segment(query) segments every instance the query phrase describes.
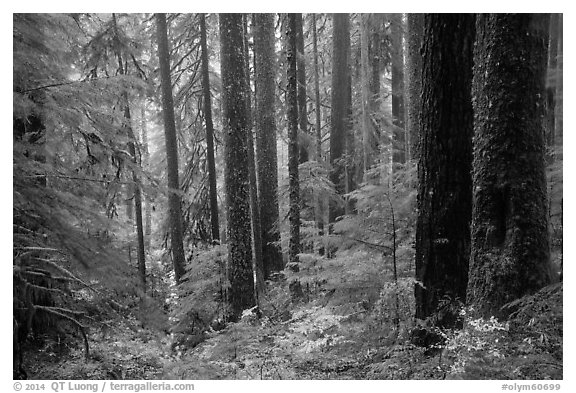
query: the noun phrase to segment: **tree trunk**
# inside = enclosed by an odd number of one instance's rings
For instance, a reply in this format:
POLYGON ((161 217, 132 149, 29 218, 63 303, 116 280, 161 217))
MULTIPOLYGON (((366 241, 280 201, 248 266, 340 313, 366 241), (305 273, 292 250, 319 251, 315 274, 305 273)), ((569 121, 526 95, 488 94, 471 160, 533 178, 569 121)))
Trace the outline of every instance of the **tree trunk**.
MULTIPOLYGON (((333 14, 333 32, 332 93, 330 148, 330 161, 332 168, 330 180, 334 183, 337 193, 343 196, 347 187, 346 166, 341 159, 345 153, 347 136, 350 131, 350 106, 351 102, 350 73, 350 41, 349 14, 333 14)), ((331 202, 329 209, 329 223, 335 222, 336 218, 344 214, 343 206, 331 202)))
POLYGON ((370 73, 371 71, 369 90, 370 94, 369 99, 369 112, 371 120, 372 138, 373 139, 372 146, 373 151, 377 154, 379 150, 381 135, 381 101, 380 96, 381 92, 380 85, 381 64, 382 52, 382 40, 381 36, 382 22, 382 14, 371 14, 372 21, 371 26, 372 32, 368 49, 368 56, 370 60, 370 73))
POLYGON ((362 179, 365 172, 369 169, 372 164, 373 148, 370 114, 370 93, 369 56, 368 50, 369 48, 370 25, 369 14, 360 14, 361 20, 360 34, 361 86, 361 118, 362 140, 363 144, 362 148, 363 158, 360 178, 362 179))
POLYGON ((544 161, 545 149, 543 127, 543 120, 548 14, 483 14, 478 16, 473 87, 475 122, 473 177, 474 200, 471 253, 468 292, 468 301, 481 316, 504 316, 501 307, 509 302, 536 291, 550 283, 549 242, 547 214, 547 195, 544 161))
POLYGON ((162 108, 163 112, 167 162, 168 185, 169 191, 169 203, 171 230, 171 240, 172 256, 176 282, 179 284, 185 272, 185 257, 183 243, 180 190, 178 168, 178 148, 177 144, 170 70, 170 62, 168 46, 166 16, 165 14, 156 14, 157 29, 158 51, 161 81, 162 97, 162 108))
POLYGON ((303 14, 296 14, 296 34, 297 56, 296 54, 297 66, 298 99, 299 133, 302 134, 299 142, 299 164, 309 161, 309 149, 310 145, 309 141, 308 130, 307 99, 307 85, 305 63, 304 41, 303 24, 303 14))
POLYGON ((249 131, 247 102, 245 96, 248 90, 246 83, 243 29, 242 14, 220 14, 219 22, 220 38, 223 110, 226 202, 228 250, 228 261, 227 272, 230 285, 228 298, 231 308, 231 319, 235 320, 239 318, 243 310, 255 305, 251 242, 249 173, 248 168, 249 160, 247 135, 249 131))
MULTIPOLYGON (((138 176, 134 169, 132 172, 134 199, 134 210, 136 221, 137 248, 138 270, 140 279, 144 292, 146 292, 146 275, 145 252, 145 247, 142 210, 142 197, 140 183, 138 176)), ((129 107, 127 94, 124 94, 125 100, 125 105, 124 114, 125 122, 124 126, 130 141, 128 144, 129 153, 131 154, 134 165, 139 166, 136 150, 136 140, 131 123, 131 116, 129 107)))
POLYGON ((396 127, 394 128, 393 145, 393 163, 397 163, 402 164, 406 162, 406 137, 404 128, 405 126, 404 93, 404 66, 402 37, 403 33, 402 14, 390 14, 391 36, 392 54, 391 52, 392 62, 391 72, 392 84, 392 109, 393 123, 396 127))
POLYGON ((202 62, 202 84, 203 92, 204 114, 206 129, 207 157, 209 185, 209 193, 211 220, 211 228, 212 240, 219 242, 220 238, 217 193, 215 160, 214 155, 214 131, 212 117, 212 111, 210 85, 209 72, 209 57, 207 45, 207 32, 206 27, 205 14, 201 14, 200 19, 202 62))
MULTIPOLYGON (((133 184, 130 188, 133 193, 136 221, 137 249, 138 271, 143 291, 146 292, 146 276, 145 253, 142 208, 142 201, 140 183, 138 176, 135 169, 132 169, 132 176, 133 184)), ((137 141, 131 123, 131 115, 130 111, 128 94, 125 90, 122 94, 124 109, 124 120, 123 127, 129 140, 128 145, 128 149, 135 167, 140 165, 138 159, 136 152, 136 145, 137 141)), ((120 50, 117 48, 116 55, 119 66, 119 71, 121 75, 126 75, 126 71, 120 50)), ((119 40, 119 33, 115 14, 113 14, 113 19, 115 34, 115 38, 119 40)), ((130 198, 130 207, 132 207, 131 202, 130 198)))
POLYGON ((410 143, 411 159, 418 159, 419 155, 419 124, 421 104, 422 82, 422 56, 420 52, 423 40, 424 24, 424 14, 407 14, 407 74, 408 85, 406 90, 407 100, 407 131, 410 143))
MULTIPOLYGON (((146 101, 144 100, 141 110, 141 121, 142 141, 143 155, 142 153, 143 160, 142 165, 144 168, 148 168, 150 164, 150 157, 148 141, 147 123, 146 116, 146 101)), ((152 202, 149 196, 146 196, 145 215, 145 242, 148 247, 150 246, 152 230, 152 202)))
POLYGON ((416 279, 420 282, 415 286, 416 308, 416 318, 421 319, 434 316, 436 325, 443 327, 454 327, 457 321, 457 308, 451 309, 442 305, 443 299, 465 302, 470 245, 470 225, 472 205, 471 175, 473 119, 471 95, 473 48, 475 26, 473 14, 425 14, 422 66, 422 103, 420 115, 421 143, 421 153, 418 168, 418 212, 416 232, 416 279))
POLYGON ((299 179, 298 167, 299 161, 298 136, 298 102, 297 79, 297 22, 298 14, 288 14, 287 43, 287 99, 288 131, 289 149, 288 153, 289 191, 289 218, 290 226, 289 259, 290 264, 299 262, 298 254, 300 253, 300 202, 299 179))
MULTIPOLYGON (((554 128, 555 136, 554 138, 556 146, 563 146, 563 14, 559 14, 558 19, 558 43, 556 69, 556 83, 555 106, 555 111, 554 115, 555 121, 554 128)), ((562 158, 562 149, 559 153, 562 158)))
POLYGON ((263 275, 265 279, 270 278, 271 273, 279 271, 283 269, 282 255, 280 245, 278 190, 277 148, 276 144, 275 101, 275 57, 274 14, 254 14, 254 49, 255 63, 256 109, 255 113, 258 184, 262 238, 263 275))
POLYGON ((252 130, 252 112, 250 80, 248 41, 248 16, 244 13, 243 18, 244 47, 246 90, 245 96, 246 100, 248 130, 247 131, 248 162, 250 195, 250 207, 251 219, 252 237, 253 269, 255 273, 255 293, 257 303, 259 294, 264 290, 262 254, 262 240, 261 223, 259 203, 257 193, 256 167, 254 153, 254 146, 252 130))

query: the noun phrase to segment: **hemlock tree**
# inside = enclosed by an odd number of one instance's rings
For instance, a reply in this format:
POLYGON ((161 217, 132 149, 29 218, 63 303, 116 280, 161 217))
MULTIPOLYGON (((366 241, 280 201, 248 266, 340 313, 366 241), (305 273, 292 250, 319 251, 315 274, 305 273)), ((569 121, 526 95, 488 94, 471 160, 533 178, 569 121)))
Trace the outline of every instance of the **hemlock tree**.
POLYGON ((470 223, 472 204, 471 175, 473 118, 471 92, 474 31, 474 14, 425 14, 422 68, 422 99, 420 116, 421 148, 418 169, 418 212, 416 232, 416 278, 421 284, 415 285, 416 309, 416 318, 422 319, 435 315, 437 326, 453 327, 457 316, 448 309, 437 310, 444 298, 465 300, 470 246, 470 223))
POLYGON ((247 102, 245 98, 248 88, 246 84, 243 27, 243 19, 241 14, 219 14, 223 111, 225 178, 228 249, 227 273, 230 284, 228 298, 231 308, 231 319, 235 320, 239 318, 243 310, 255 305, 254 282, 252 263, 250 207, 249 203, 248 144, 247 135, 249 131, 247 102))
POLYGON ((201 55, 202 67, 203 108, 206 127, 206 139, 207 149, 206 153, 207 157, 209 184, 210 213, 211 215, 211 232, 213 241, 220 241, 219 228, 218 205, 217 197, 216 172, 214 154, 214 131, 212 117, 211 97, 209 75, 209 57, 207 45, 207 38, 206 19, 205 14, 200 14, 200 28, 201 34, 200 41, 202 53, 201 55))
MULTIPOLYGON (((348 14, 333 14, 333 43, 331 107, 330 157, 332 168, 330 179, 334 185, 338 194, 343 196, 346 191, 346 167, 342 159, 345 153, 347 137, 350 132, 351 95, 350 76, 350 30, 348 14)), ((329 223, 334 223, 338 217, 344 214, 344 207, 332 202, 329 207, 329 223)))
POLYGON ((255 113, 257 169, 258 189, 262 238, 263 275, 266 280, 272 273, 282 270, 283 264, 280 244, 278 188, 277 149, 276 142, 275 103, 275 59, 274 14, 254 14, 254 43, 256 100, 255 105, 257 109, 255 113))
POLYGON ((166 14, 156 14, 158 49, 161 81, 162 97, 162 108, 164 120, 164 126, 166 147, 169 196, 170 224, 171 224, 171 240, 172 256, 176 282, 179 283, 185 272, 185 257, 183 245, 183 241, 181 217, 181 202, 179 194, 180 189, 178 171, 178 149, 174 116, 171 78, 170 73, 170 62, 167 37, 166 14))
POLYGON ((288 154, 289 190, 289 215, 290 229, 289 252, 289 261, 296 264, 299 260, 298 255, 300 252, 300 202, 299 179, 298 167, 299 161, 298 136, 298 104, 297 81, 297 22, 298 14, 288 14, 287 41, 287 101, 288 131, 288 154))
POLYGON ((501 307, 511 301, 540 289, 551 281, 547 208, 547 193, 544 162, 545 148, 543 126, 548 14, 489 14, 478 16, 473 86, 475 126, 474 147, 472 242, 467 299, 480 316, 502 315, 501 307))

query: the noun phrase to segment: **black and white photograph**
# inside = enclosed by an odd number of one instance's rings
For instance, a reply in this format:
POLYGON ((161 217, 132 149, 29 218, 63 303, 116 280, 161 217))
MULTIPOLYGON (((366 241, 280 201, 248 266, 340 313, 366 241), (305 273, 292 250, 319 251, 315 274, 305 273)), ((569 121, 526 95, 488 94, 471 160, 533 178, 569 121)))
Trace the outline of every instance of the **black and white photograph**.
POLYGON ((290 385, 289 381, 357 380, 351 389, 384 392, 392 381, 448 381, 443 385, 415 385, 434 392, 452 381, 494 381, 483 391, 565 390, 563 318, 563 13, 397 13, 348 12, 302 13, 254 12, 208 12, 210 4, 190 4, 173 13, 130 12, 13 12, 12 286, 13 391, 261 391, 257 381, 271 380, 290 390, 321 391, 335 385, 290 385), (210 385, 221 380, 250 380, 250 385, 210 385))

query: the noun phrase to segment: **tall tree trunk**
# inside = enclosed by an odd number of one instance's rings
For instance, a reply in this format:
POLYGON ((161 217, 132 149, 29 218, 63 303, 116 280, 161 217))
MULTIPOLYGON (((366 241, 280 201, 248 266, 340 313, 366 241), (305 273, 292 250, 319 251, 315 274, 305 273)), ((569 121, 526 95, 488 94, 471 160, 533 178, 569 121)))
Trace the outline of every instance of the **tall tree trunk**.
MULTIPOLYGON (((144 292, 146 292, 146 276, 145 253, 145 245, 143 225, 142 206, 142 197, 140 183, 138 176, 134 169, 132 172, 134 199, 134 210, 136 222, 137 247, 138 269, 140 279, 144 292)), ((137 156, 136 147, 136 140, 131 123, 131 116, 129 107, 127 94, 124 94, 125 102, 124 116, 125 120, 124 126, 130 141, 128 144, 128 148, 135 166, 140 166, 137 156)))
MULTIPOLYGON (((351 95, 350 80, 350 41, 349 14, 333 14, 333 54, 332 79, 330 153, 330 161, 332 168, 330 180, 334 183, 337 193, 343 196, 347 187, 346 166, 341 160, 346 150, 347 138, 350 131, 350 111, 351 95)), ((335 222, 336 218, 344 214, 344 207, 331 202, 329 209, 329 223, 335 222)))
POLYGON ((209 193, 211 220, 211 232, 213 241, 219 241, 220 239, 217 195, 216 174, 214 151, 214 131, 212 117, 212 111, 210 85, 209 70, 209 57, 207 45, 207 40, 206 19, 205 14, 200 14, 201 46, 202 53, 201 57, 202 63, 202 84, 203 92, 204 114, 206 129, 207 157, 209 184, 209 193))
POLYGON ((247 134, 248 160, 250 195, 250 209, 251 217, 252 239, 253 267, 255 274, 255 293, 257 303, 259 295, 264 289, 263 271, 262 250, 262 239, 260 210, 257 192, 257 187, 256 168, 254 152, 254 146, 252 130, 252 110, 250 80, 248 41, 248 14, 244 14, 243 17, 244 48, 246 88, 247 88, 245 95, 246 100, 248 129, 247 134))
POLYGON ((249 127, 247 102, 245 96, 248 90, 246 81, 243 30, 242 14, 220 14, 219 20, 223 106, 226 202, 228 245, 228 261, 227 272, 230 285, 228 298, 231 308, 231 319, 235 320, 240 317, 242 310, 255 306, 253 267, 252 262, 250 208, 248 137, 249 127))
POLYGON ((478 16, 473 87, 475 122, 473 177, 474 202, 472 230, 472 245, 469 276, 468 301, 481 316, 502 316, 501 306, 526 294, 531 294, 551 282, 547 212, 547 193, 544 162, 545 151, 543 121, 548 14, 483 14, 478 16))
POLYGON ((392 60, 391 74, 392 80, 392 109, 393 123, 396 127, 394 128, 393 147, 393 163, 398 163, 402 164, 406 162, 406 137, 404 128, 405 126, 404 93, 404 70, 403 47, 402 41, 403 33, 402 14, 390 14, 391 35, 392 53, 391 52, 392 60))
POLYGON ((275 57, 274 14, 254 14, 254 49, 255 63, 256 109, 255 114, 258 185, 262 238, 262 248, 263 274, 265 279, 270 278, 271 273, 279 271, 283 269, 282 255, 280 245, 277 154, 275 112, 275 57))
POLYGON ((471 95, 473 48, 475 26, 473 14, 425 14, 424 19, 422 102, 420 117, 421 141, 421 153, 418 168, 419 187, 418 192, 418 212, 416 232, 416 279, 420 282, 415 286, 416 308, 416 318, 423 319, 432 316, 436 317, 436 325, 444 327, 454 327, 458 317, 448 308, 441 310, 441 301, 447 297, 452 301, 456 300, 465 301, 470 247, 470 225, 472 206, 472 182, 471 178, 473 117, 471 95))
POLYGON ((296 35, 297 53, 296 57, 297 61, 297 80, 298 86, 297 90, 298 100, 299 132, 303 134, 299 142, 299 163, 303 163, 309 160, 309 150, 310 144, 308 134, 307 96, 307 85, 305 63, 303 20, 303 14, 296 14, 296 35))
MULTIPOLYGON (((134 200, 136 223, 137 248, 138 272, 144 293, 146 291, 146 276, 145 253, 144 237, 142 211, 142 201, 140 183, 136 170, 132 169, 132 176, 133 184, 131 188, 134 200)), ((136 152, 136 145, 137 141, 131 123, 131 115, 130 111, 128 94, 125 90, 122 94, 124 109, 124 121, 123 126, 129 139, 128 146, 129 153, 131 154, 133 163, 135 167, 140 165, 138 159, 136 152)), ((119 69, 121 75, 126 75, 127 71, 124 64, 121 52, 118 48, 116 53, 119 69)), ((113 14, 113 21, 114 25, 115 39, 119 41, 119 33, 115 14, 113 14)))
MULTIPOLYGON (((555 141, 555 108, 557 80, 557 76, 558 38, 558 30, 559 14, 551 14, 550 18, 549 29, 548 51, 547 70, 546 93, 546 118, 545 125, 546 141, 547 147, 553 148, 555 141)), ((548 158, 553 159, 553 154, 548 158)))
POLYGON ((300 252, 300 200, 299 181, 298 164, 299 160, 298 137, 298 103, 297 80, 297 22, 298 14, 288 14, 287 43, 287 64, 288 68, 287 73, 288 132, 289 148, 288 168, 289 174, 289 215, 290 229, 289 252, 289 261, 296 264, 299 260, 298 255, 300 252))
POLYGON ((407 77, 408 85, 406 90, 407 100, 407 132, 409 136, 411 155, 411 159, 418 159, 419 155, 419 124, 421 104, 422 80, 422 57, 420 50, 422 46, 424 29, 424 14, 411 13, 407 15, 407 68, 407 77))
POLYGON ((168 46, 167 32, 166 15, 160 13, 156 15, 157 29, 158 51, 161 81, 162 97, 162 108, 163 112, 167 162, 168 185, 169 191, 169 203, 171 230, 171 240, 172 256, 176 282, 179 284, 185 272, 185 257, 183 243, 180 190, 178 168, 178 148, 177 144, 170 70, 170 62, 168 46))
POLYGON ((373 144, 371 128, 370 103, 370 89, 369 60, 369 39, 371 35, 370 28, 370 15, 366 14, 360 14, 361 19, 360 36, 361 83, 361 120, 362 138, 363 144, 362 148, 363 156, 361 172, 361 180, 366 172, 372 164, 373 148, 373 144))
MULTIPOLYGON (((144 168, 148 168, 150 164, 150 157, 148 139, 147 125, 146 114, 146 101, 144 100, 141 110, 141 120, 142 142, 142 146, 143 152, 142 153, 143 160, 142 165, 144 168)), ((152 230, 152 202, 149 196, 144 197, 146 201, 145 210, 145 242, 148 247, 150 246, 152 230)))
MULTIPOLYGON (((312 14, 313 51, 314 69, 314 83, 315 105, 315 127, 316 131, 315 135, 316 143, 316 160, 319 164, 323 162, 322 153, 322 141, 321 118, 321 108, 320 91, 319 76, 318 53, 317 25, 316 14, 312 14)), ((324 197, 321 193, 315 196, 316 200, 315 205, 315 218, 320 240, 319 254, 322 255, 324 254, 323 238, 324 234, 324 216, 325 216, 323 207, 325 203, 324 197)))
POLYGON ((369 96, 369 112, 371 120, 372 138, 372 148, 375 153, 379 152, 379 148, 381 136, 381 104, 380 93, 381 95, 380 81, 382 57, 382 39, 381 35, 382 25, 382 14, 371 14, 371 36, 368 45, 368 52, 370 73, 369 96))

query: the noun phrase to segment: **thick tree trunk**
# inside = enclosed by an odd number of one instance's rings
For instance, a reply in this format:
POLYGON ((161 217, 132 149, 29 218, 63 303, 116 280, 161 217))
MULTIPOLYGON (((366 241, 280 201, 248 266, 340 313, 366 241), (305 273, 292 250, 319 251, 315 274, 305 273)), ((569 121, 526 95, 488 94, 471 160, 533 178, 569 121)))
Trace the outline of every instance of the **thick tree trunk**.
POLYGON ((423 40, 424 24, 424 14, 408 14, 407 17, 407 75, 408 86, 406 90, 407 102, 407 131, 410 143, 411 159, 418 159, 419 155, 419 124, 421 103, 422 83, 422 56, 420 52, 423 40))
MULTIPOLYGON (((341 159, 346 150, 347 139, 350 131, 350 106, 351 102, 350 71, 350 41, 349 14, 333 14, 333 43, 331 115, 330 154, 330 161, 332 168, 330 180, 334 183, 337 193, 343 196, 347 189, 346 166, 341 159)), ((344 214, 343 206, 330 202, 329 213, 329 223, 335 222, 336 218, 344 214)))
POLYGON ((406 137, 404 127, 405 127, 404 90, 404 71, 403 46, 402 42, 403 32, 402 14, 390 14, 392 57, 391 77, 392 79, 392 109, 393 123, 396 127, 394 128, 393 145, 393 163, 398 163, 402 164, 406 162, 406 137))
POLYGON ((214 151, 214 131, 212 117, 212 111, 210 85, 209 70, 209 57, 207 45, 207 36, 205 14, 201 14, 200 19, 202 62, 202 84, 203 92, 204 114, 206 129, 207 157, 209 185, 209 193, 211 220, 211 232, 213 241, 219 241, 220 239, 217 195, 216 174, 214 151))
POLYGON ((473 178, 474 200, 471 253, 468 292, 468 301, 481 316, 502 316, 501 306, 526 294, 533 293, 550 282, 549 243, 547 215, 547 195, 544 161, 545 149, 543 127, 543 118, 548 14, 487 14, 478 16, 473 87, 475 123, 473 178))
POLYGON ((168 47, 166 16, 165 14, 156 14, 157 29, 158 51, 161 81, 162 97, 162 108, 163 112, 167 162, 168 185, 169 191, 169 202, 171 233, 171 240, 172 256, 176 282, 179 283, 185 273, 185 257, 183 243, 180 191, 178 168, 178 148, 177 144, 171 81, 170 70, 170 61, 168 47))
POLYGON ((230 284, 228 298, 231 308, 231 319, 235 320, 240 317, 242 311, 255 305, 251 242, 249 173, 248 168, 249 159, 247 134, 249 131, 247 102, 245 96, 248 90, 246 83, 244 47, 242 14, 220 14, 219 24, 220 38, 222 87, 223 91, 225 176, 227 217, 228 259, 227 273, 230 284))
POLYGON ((472 206, 471 174, 473 119, 471 92, 474 31, 474 14, 425 14, 424 19, 422 102, 420 117, 421 141, 421 153, 418 168, 419 187, 418 192, 418 212, 416 234, 416 279, 420 282, 415 286, 416 308, 416 317, 421 320, 434 315, 437 326, 454 327, 457 315, 441 307, 441 302, 445 299, 465 301, 468 274, 468 261, 470 253, 470 225, 472 206))
POLYGON ((372 148, 375 153, 379 152, 379 148, 381 141, 381 91, 380 82, 381 76, 382 52, 382 23, 383 19, 382 14, 371 14, 371 28, 372 32, 368 49, 368 56, 370 60, 370 81, 369 90, 370 94, 369 103, 372 130, 373 136, 372 148))
POLYGON ((258 296, 264 289, 262 251, 262 240, 261 223, 259 202, 257 192, 256 166, 254 152, 254 144, 252 130, 252 110, 250 80, 248 41, 248 14, 243 14, 244 45, 245 70, 246 86, 247 90, 245 94, 247 111, 247 117, 248 129, 247 133, 248 161, 250 196, 250 207, 251 219, 252 237, 253 269, 255 273, 255 288, 256 300, 258 303, 258 296))
POLYGON ((263 278, 268 279, 272 273, 283 269, 282 255, 280 246, 277 157, 275 111, 275 57, 274 14, 254 14, 254 22, 255 28, 254 37, 256 104, 255 119, 256 133, 256 145, 258 180, 258 188, 262 236, 263 278))
POLYGON ((290 263, 297 263, 299 260, 298 254, 300 253, 300 198, 298 166, 299 162, 298 135, 298 103, 297 80, 297 22, 298 14, 288 14, 287 43, 287 64, 288 68, 287 73, 288 132, 289 148, 288 154, 289 190, 289 215, 290 229, 289 252, 289 259, 290 263))
MULTIPOLYGON (((554 129, 555 135, 554 139, 557 146, 563 146, 563 14, 559 14, 558 19, 558 43, 556 69, 556 83, 555 106, 555 111, 554 116, 555 120, 554 129)), ((560 151, 560 156, 562 156, 562 151, 560 151)))

